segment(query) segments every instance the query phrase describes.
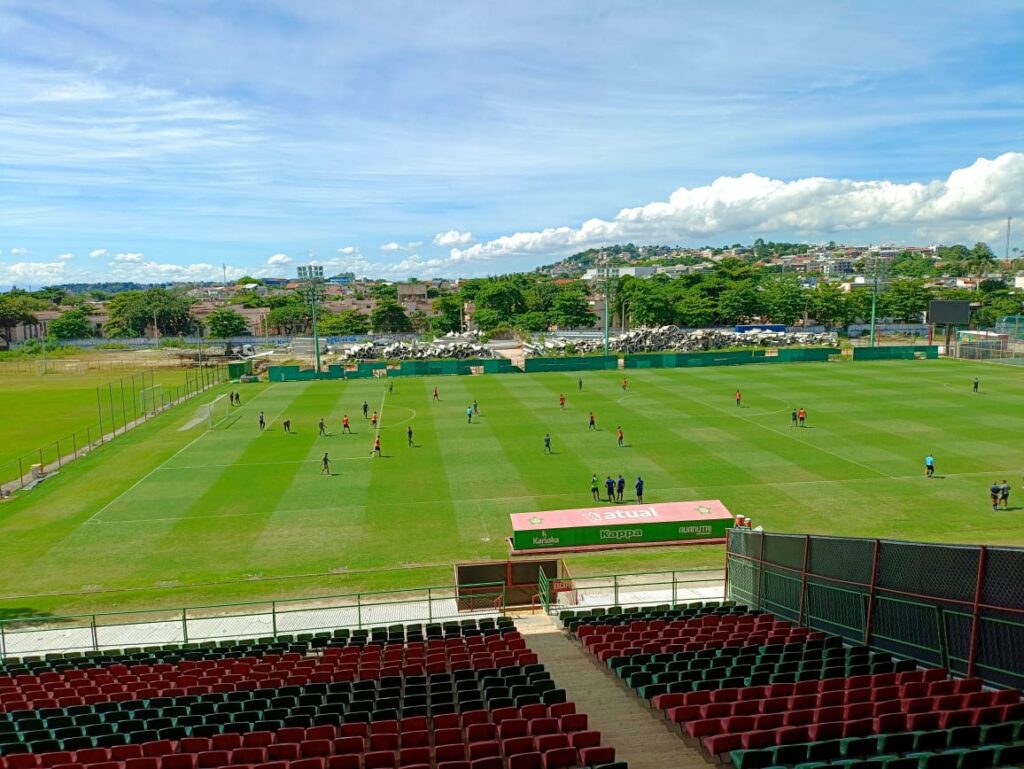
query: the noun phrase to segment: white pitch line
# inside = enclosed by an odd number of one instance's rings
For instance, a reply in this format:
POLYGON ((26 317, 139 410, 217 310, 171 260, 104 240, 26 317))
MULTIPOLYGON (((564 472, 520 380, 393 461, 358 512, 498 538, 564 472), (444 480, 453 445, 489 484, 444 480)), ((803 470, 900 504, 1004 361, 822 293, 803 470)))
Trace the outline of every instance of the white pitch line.
MULTIPOLYGON (((121 498, 128 494, 159 470, 163 469, 166 465, 203 438, 209 435, 214 430, 208 428, 198 436, 173 454, 166 460, 141 477, 127 489, 103 506, 81 524, 82 525, 90 524, 100 515, 121 498)), ((270 391, 270 386, 252 399, 255 400, 270 391)))
POLYGON ((386 388, 382 396, 381 404, 377 415, 378 415, 374 444, 371 445, 370 457, 372 457, 374 453, 373 447, 378 439, 382 428, 383 415, 387 394, 386 388))

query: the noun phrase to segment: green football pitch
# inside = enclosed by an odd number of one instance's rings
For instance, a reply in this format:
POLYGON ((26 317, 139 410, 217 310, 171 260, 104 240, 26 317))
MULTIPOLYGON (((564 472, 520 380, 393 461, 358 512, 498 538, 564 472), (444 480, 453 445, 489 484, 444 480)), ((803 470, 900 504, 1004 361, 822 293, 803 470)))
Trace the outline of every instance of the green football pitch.
MULTIPOLYGON (((1024 543, 1021 473, 1024 462, 1024 376, 1010 367, 941 360, 628 371, 629 389, 622 389, 623 372, 397 378, 391 394, 382 380, 242 385, 242 404, 210 429, 196 420, 198 400, 163 415, 72 464, 36 489, 0 505, 0 616, 202 604, 450 584, 453 561, 504 558, 510 513, 589 506, 591 474, 645 478, 647 501, 721 499, 729 509, 771 530, 975 543, 1024 543), (992 512, 987 487, 1005 478, 1014 486, 1009 511, 992 512), (382 457, 371 457, 374 433, 362 414, 362 402, 381 413, 382 457), (807 426, 791 427, 789 413, 798 406, 807 409, 807 426), (936 459, 936 478, 924 478, 923 457, 931 451, 936 459), (480 416, 467 424, 466 409, 476 399, 480 416), (341 434, 342 414, 349 414, 354 434, 341 434), (329 453, 332 474, 321 474, 321 456, 329 453), (553 454, 542 451, 545 432, 551 434, 553 454), (599 430, 588 431, 588 411, 594 412, 599 430), (326 419, 329 435, 318 436, 319 418, 326 419), (407 446, 406 427, 413 426, 415 446, 407 446), (624 429, 625 447, 617 446, 616 427, 624 429), (742 409, 733 404, 735 389, 743 391, 742 409), (261 409, 268 423, 262 433, 256 423, 261 409), (973 377, 981 377, 980 393, 970 391, 973 377)), ((565 559, 575 575, 721 565, 722 547, 694 546, 572 554, 565 559)))

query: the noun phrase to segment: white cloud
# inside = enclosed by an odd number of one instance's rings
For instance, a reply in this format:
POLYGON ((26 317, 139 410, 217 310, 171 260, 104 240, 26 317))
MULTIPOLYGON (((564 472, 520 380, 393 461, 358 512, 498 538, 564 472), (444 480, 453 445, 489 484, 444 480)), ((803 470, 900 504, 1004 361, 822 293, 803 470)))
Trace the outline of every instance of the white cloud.
POLYGON ((130 252, 126 253, 116 253, 113 260, 118 263, 141 263, 143 260, 144 254, 137 252, 130 252))
POLYGON ((285 266, 289 264, 293 261, 291 257, 282 253, 277 253, 268 258, 267 263, 270 266, 285 266))
POLYGON ((20 262, 9 264, 0 264, 0 285, 9 285, 18 283, 47 284, 58 282, 64 277, 65 263, 61 261, 55 262, 20 262))
POLYGON ((107 255, 108 251, 109 250, 101 248, 102 249, 96 249, 89 252, 89 256, 93 258, 102 257, 107 255))
POLYGON ((387 243, 380 246, 380 251, 391 252, 402 250, 402 246, 396 242, 392 241, 392 242, 387 243))
POLYGON ((11 256, 20 256, 29 253, 29 249, 25 248, 15 247, 10 250, 11 256))
POLYGON ((451 261, 461 263, 519 256, 562 255, 601 245, 628 242, 676 243, 692 238, 707 239, 721 235, 754 237, 776 233, 792 233, 807 237, 866 230, 881 232, 893 227, 903 234, 912 229, 918 237, 930 239, 943 232, 950 239, 960 239, 1024 208, 1024 153, 1007 153, 992 160, 981 158, 967 168, 954 170, 946 180, 900 184, 884 181, 855 181, 846 179, 808 178, 786 182, 749 173, 738 177, 721 177, 705 187, 676 189, 667 200, 621 210, 611 221, 592 217, 577 228, 566 226, 548 228, 538 232, 521 232, 450 252, 451 261))
POLYGON ((471 232, 463 232, 453 229, 443 233, 438 233, 434 236, 433 243, 438 246, 445 247, 467 246, 476 242, 471 232))
POLYGON ((66 261, 74 258, 74 254, 70 252, 66 252, 61 254, 57 256, 57 259, 66 261))
MULTIPOLYGON (((221 266, 207 263, 197 263, 185 265, 154 262, 131 261, 111 263, 110 273, 115 279, 145 283, 220 281, 224 279, 224 271, 221 266)), ((226 271, 228 281, 247 275, 247 269, 240 267, 229 266, 226 271)))
POLYGON ((337 252, 342 254, 349 255, 354 255, 360 253, 360 249, 355 246, 348 246, 337 249, 337 252))

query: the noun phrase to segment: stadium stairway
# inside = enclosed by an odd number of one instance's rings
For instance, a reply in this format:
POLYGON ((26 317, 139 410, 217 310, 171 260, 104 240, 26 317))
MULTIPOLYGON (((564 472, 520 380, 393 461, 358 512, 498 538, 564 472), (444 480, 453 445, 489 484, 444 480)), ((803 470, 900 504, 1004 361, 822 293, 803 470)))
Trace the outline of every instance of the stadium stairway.
POLYGON ((602 738, 615 747, 618 760, 626 762, 631 769, 707 769, 708 765, 698 752, 686 746, 679 738, 668 732, 660 720, 652 718, 650 710, 637 698, 616 684, 614 679, 593 663, 593 657, 584 653, 557 625, 553 618, 543 615, 516 618, 516 626, 547 671, 565 688, 567 696, 583 712, 588 714, 590 728, 601 732, 602 738))

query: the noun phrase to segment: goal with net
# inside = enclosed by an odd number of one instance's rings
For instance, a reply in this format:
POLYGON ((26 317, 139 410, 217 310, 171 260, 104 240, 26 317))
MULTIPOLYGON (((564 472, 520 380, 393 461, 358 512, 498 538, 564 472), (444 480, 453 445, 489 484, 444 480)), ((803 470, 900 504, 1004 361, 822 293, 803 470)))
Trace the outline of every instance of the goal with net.
POLYGON ((144 388, 140 391, 140 399, 142 411, 154 414, 163 406, 163 388, 162 384, 157 384, 152 386, 144 388))
POLYGON ((209 429, 213 429, 217 423, 229 414, 230 410, 229 394, 223 394, 218 396, 212 401, 204 405, 207 410, 206 418, 209 429))

